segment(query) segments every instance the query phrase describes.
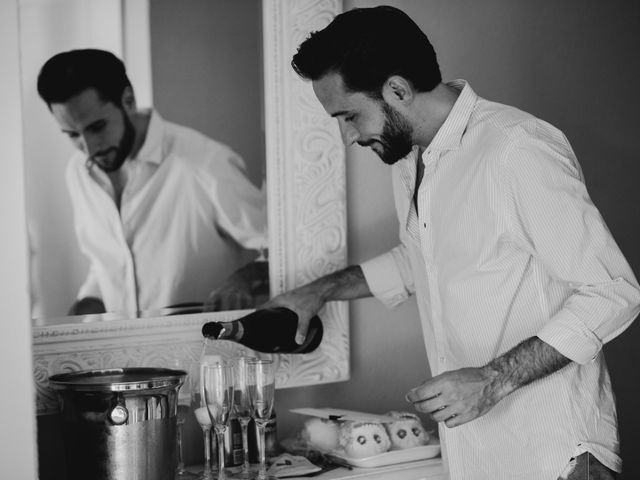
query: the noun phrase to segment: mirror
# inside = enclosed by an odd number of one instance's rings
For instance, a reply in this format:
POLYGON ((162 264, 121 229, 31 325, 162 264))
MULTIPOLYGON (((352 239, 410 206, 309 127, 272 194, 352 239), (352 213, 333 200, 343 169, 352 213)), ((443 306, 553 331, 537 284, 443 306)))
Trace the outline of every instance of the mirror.
MULTIPOLYGON (((336 124, 325 112, 315 97, 310 84, 300 80, 290 66, 290 60, 298 45, 310 32, 324 27, 343 8, 338 0, 263 0, 261 4, 263 73, 264 122, 269 231, 269 284, 274 295, 346 266, 346 223, 344 150, 336 124)), ((234 320, 248 311, 234 311, 126 319, 92 322, 91 318, 79 317, 77 322, 68 322, 66 318, 45 321, 33 327, 33 364, 37 395, 36 402, 38 414, 57 410, 57 400, 47 386, 47 379, 51 374, 70 371, 128 366, 168 365, 171 360, 178 358, 193 360, 199 355, 201 340, 200 326, 207 321, 234 320)), ((278 365, 277 386, 283 388, 347 380, 349 375, 349 328, 346 302, 332 302, 320 312, 324 327, 324 338, 318 350, 306 355, 274 355, 278 365)), ((126 0, 121 4, 137 7, 148 2, 140 0, 126 0)), ((20 225, 23 220, 18 214, 12 225, 20 225)))
MULTIPOLYGON (((195 129, 228 146, 244 159, 248 179, 260 190, 265 182, 265 149, 263 124, 261 6, 258 0, 242 2, 190 0, 186 3, 169 0, 153 0, 143 9, 144 2, 65 0, 22 0, 20 4, 21 66, 23 82, 23 101, 25 161, 27 181, 26 187, 30 244, 32 316, 42 325, 47 319, 66 316, 88 274, 88 259, 81 253, 74 229, 73 210, 65 179, 66 165, 75 149, 36 92, 37 75, 44 62, 54 54, 76 48, 102 48, 111 51, 124 60, 140 108, 153 106, 163 119, 195 129)), ((203 302, 210 291, 238 268, 257 257, 257 251, 243 249, 227 235, 216 236, 209 241, 211 253, 218 262, 200 274, 201 281, 191 283, 174 303, 203 302)), ((141 309, 166 307, 151 294, 142 299, 141 309)), ((159 315, 143 311, 140 316, 159 315)), ((181 310, 165 310, 173 314, 181 310)), ((79 320, 68 318, 67 323, 79 320)))

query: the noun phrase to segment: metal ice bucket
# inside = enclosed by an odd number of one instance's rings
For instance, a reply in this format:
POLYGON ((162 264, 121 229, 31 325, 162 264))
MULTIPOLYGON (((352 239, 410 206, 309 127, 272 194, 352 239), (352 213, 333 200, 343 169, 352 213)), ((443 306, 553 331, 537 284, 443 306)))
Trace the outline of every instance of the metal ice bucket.
POLYGON ((117 480, 173 480, 176 466, 176 431, 178 390, 185 380, 186 371, 159 368, 124 368, 120 369, 90 370, 49 376, 49 386, 57 391, 61 401, 68 479, 117 480))

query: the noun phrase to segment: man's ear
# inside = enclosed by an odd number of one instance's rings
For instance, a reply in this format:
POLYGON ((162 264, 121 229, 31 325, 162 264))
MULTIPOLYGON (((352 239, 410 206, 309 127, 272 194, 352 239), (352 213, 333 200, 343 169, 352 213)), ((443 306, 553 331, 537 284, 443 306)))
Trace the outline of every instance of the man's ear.
POLYGON ((121 105, 127 112, 131 113, 135 113, 137 107, 135 97, 133 90, 131 86, 128 86, 124 88, 121 99, 121 105))
POLYGON ((400 104, 407 105, 413 101, 414 93, 411 83, 401 76, 397 75, 393 75, 388 78, 384 84, 382 90, 382 95, 384 100, 391 105, 396 105, 400 104))

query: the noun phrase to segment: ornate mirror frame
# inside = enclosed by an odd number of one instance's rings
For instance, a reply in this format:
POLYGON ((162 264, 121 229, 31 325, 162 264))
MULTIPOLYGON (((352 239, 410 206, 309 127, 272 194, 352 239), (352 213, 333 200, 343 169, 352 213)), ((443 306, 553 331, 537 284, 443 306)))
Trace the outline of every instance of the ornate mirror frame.
MULTIPOLYGON (((309 33, 326 25, 342 8, 341 0, 263 0, 264 78, 266 153, 270 248, 269 252, 271 293, 277 294, 346 265, 345 155, 337 126, 326 114, 315 97, 310 84, 299 79, 290 66, 290 60, 298 45, 309 33)), ((213 320, 232 320, 249 311, 228 312, 41 326, 33 326, 33 364, 36 387, 37 414, 50 413, 58 409, 56 397, 46 386, 49 375, 72 370, 138 366, 170 366, 174 359, 196 361, 200 352, 202 323, 213 320)), ((278 365, 277 388, 283 388, 347 380, 349 376, 349 341, 347 304, 342 301, 327 305, 321 315, 325 328, 325 336, 319 349, 307 355, 275 355, 278 365)), ((231 356, 245 349, 241 346, 221 341, 221 354, 231 356)))

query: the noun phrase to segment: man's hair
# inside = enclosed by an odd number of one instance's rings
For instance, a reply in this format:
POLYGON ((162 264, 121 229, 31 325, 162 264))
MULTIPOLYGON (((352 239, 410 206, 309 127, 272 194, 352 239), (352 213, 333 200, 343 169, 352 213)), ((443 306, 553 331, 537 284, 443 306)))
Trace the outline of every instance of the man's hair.
POLYGON ((49 59, 42 68, 38 76, 37 87, 39 95, 50 107, 52 103, 62 103, 87 89, 92 88, 96 89, 102 100, 121 106, 122 94, 125 88, 131 85, 123 62, 113 54, 107 51, 94 49, 81 49, 59 53, 49 59))
POLYGON ((329 73, 336 73, 340 74, 347 89, 354 92, 363 92, 374 98, 380 98, 384 82, 392 75, 400 75, 409 81, 417 91, 432 91, 442 80, 435 52, 428 38, 408 15, 396 8, 388 6, 381 6, 372 8, 356 8, 337 15, 326 28, 312 33, 299 47, 291 62, 294 69, 302 78, 309 80, 317 80, 329 73))

